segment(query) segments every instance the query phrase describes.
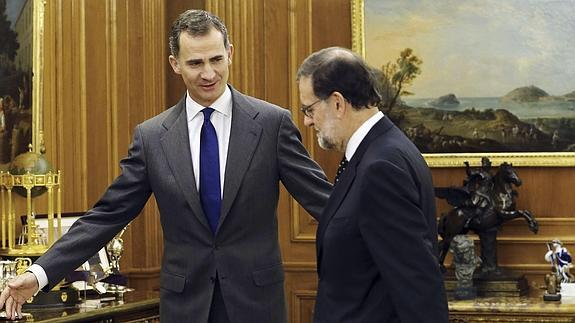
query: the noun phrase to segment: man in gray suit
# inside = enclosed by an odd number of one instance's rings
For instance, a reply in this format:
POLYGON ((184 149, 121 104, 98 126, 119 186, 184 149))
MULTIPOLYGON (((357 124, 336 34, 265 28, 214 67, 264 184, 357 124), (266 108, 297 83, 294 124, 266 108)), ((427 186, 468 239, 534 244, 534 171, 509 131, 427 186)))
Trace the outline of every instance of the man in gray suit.
POLYGON ((65 276, 94 254, 119 231, 137 216, 150 196, 154 194, 160 211, 164 237, 164 250, 160 281, 161 290, 160 313, 162 322, 287 322, 283 283, 284 277, 278 239, 276 214, 280 181, 304 208, 317 218, 328 198, 331 187, 318 165, 310 159, 288 111, 266 102, 241 94, 227 84, 233 49, 228 40, 226 26, 215 16, 202 10, 187 10, 174 22, 170 36, 171 53, 169 60, 174 72, 181 75, 187 88, 187 95, 175 106, 137 126, 128 156, 121 162, 122 172, 92 209, 79 219, 65 235, 26 272, 9 284, 0 295, 0 307, 5 303, 7 316, 13 318, 21 313, 22 304, 40 289, 49 290, 65 276))

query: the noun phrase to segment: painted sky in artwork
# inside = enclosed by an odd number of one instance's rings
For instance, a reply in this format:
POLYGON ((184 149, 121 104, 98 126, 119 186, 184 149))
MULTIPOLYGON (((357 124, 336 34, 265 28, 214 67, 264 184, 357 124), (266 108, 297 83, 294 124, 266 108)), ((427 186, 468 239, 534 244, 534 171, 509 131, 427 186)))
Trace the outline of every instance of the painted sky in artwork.
POLYGON ((11 27, 14 28, 14 25, 21 11, 23 6, 26 4, 26 0, 9 0, 7 1, 6 2, 6 14, 8 18, 8 19, 11 23, 11 27))
POLYGON ((517 87, 535 85, 554 95, 563 95, 575 90, 575 0, 365 0, 365 42, 366 58, 371 65, 378 66, 397 59, 401 50, 409 46, 423 60, 422 71, 409 89, 416 94, 413 98, 437 97, 450 93, 460 97, 500 97, 517 87))

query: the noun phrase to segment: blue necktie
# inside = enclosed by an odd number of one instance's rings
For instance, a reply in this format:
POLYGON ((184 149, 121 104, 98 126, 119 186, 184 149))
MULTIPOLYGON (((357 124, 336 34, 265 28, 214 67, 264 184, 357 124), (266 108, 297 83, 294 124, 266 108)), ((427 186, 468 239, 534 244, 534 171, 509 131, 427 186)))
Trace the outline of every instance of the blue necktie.
POLYGON ((203 209, 213 233, 215 234, 217 227, 220 214, 221 206, 220 173, 219 160, 219 151, 216 131, 210 120, 210 116, 215 109, 209 108, 202 109, 204 116, 204 120, 201 131, 200 138, 200 191, 199 191, 203 209))

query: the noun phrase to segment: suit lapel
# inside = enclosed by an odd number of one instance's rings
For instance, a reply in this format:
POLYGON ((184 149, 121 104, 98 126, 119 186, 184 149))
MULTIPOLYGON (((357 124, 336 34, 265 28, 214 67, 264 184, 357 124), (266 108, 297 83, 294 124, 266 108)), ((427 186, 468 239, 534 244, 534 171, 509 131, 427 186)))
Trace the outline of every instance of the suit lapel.
POLYGON ((347 194, 351 188, 356 176, 356 170, 372 141, 393 127, 393 123, 385 116, 373 126, 361 142, 349 163, 344 173, 342 174, 329 199, 322 215, 318 227, 316 237, 318 272, 320 267, 323 242, 326 230, 331 220, 341 205, 347 194))
POLYGON ((192 209, 194 214, 198 219, 207 229, 211 231, 205 215, 202 208, 195 182, 195 177, 191 157, 187 120, 187 116, 185 110, 185 97, 177 104, 177 108, 166 118, 163 125, 167 130, 160 139, 161 145, 168 162, 170 168, 188 203, 192 209))
POLYGON ((262 127, 255 120, 258 114, 249 103, 245 99, 242 94, 230 87, 232 91, 232 100, 233 100, 231 129, 226 166, 224 184, 224 190, 221 214, 218 226, 218 230, 227 216, 236 197, 242 180, 248 168, 260 139, 262 132, 262 127))

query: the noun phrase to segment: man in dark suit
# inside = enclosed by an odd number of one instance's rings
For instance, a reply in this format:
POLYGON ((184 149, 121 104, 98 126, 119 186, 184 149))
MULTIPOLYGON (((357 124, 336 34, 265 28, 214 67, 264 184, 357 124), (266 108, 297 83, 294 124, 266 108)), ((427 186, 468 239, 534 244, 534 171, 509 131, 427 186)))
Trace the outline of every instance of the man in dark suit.
POLYGON ((218 17, 202 10, 187 10, 174 22, 170 37, 171 54, 169 60, 174 71, 182 76, 187 88, 187 95, 175 106, 136 127, 128 156, 121 163, 122 173, 111 185, 100 200, 46 253, 24 274, 8 285, 0 297, 0 307, 5 301, 8 317, 21 313, 21 304, 39 289, 51 289, 67 274, 95 253, 119 231, 137 216, 152 193, 160 210, 164 241, 164 250, 160 281, 160 314, 162 322, 287 322, 283 283, 284 275, 278 240, 276 213, 280 181, 304 208, 316 218, 321 214, 331 188, 319 166, 311 160, 301 142, 300 135, 287 110, 240 93, 227 84, 233 49, 228 39, 226 28, 218 17))
POLYGON ((314 318, 315 323, 367 322, 448 322, 448 310, 445 291, 437 259, 437 237, 433 186, 430 172, 421 154, 413 144, 376 106, 381 100, 372 71, 362 59, 347 49, 332 47, 312 54, 303 63, 297 74, 306 125, 315 128, 321 148, 334 149, 344 153, 345 157, 338 172, 333 192, 321 217, 317 233, 317 259, 319 282, 314 318))

